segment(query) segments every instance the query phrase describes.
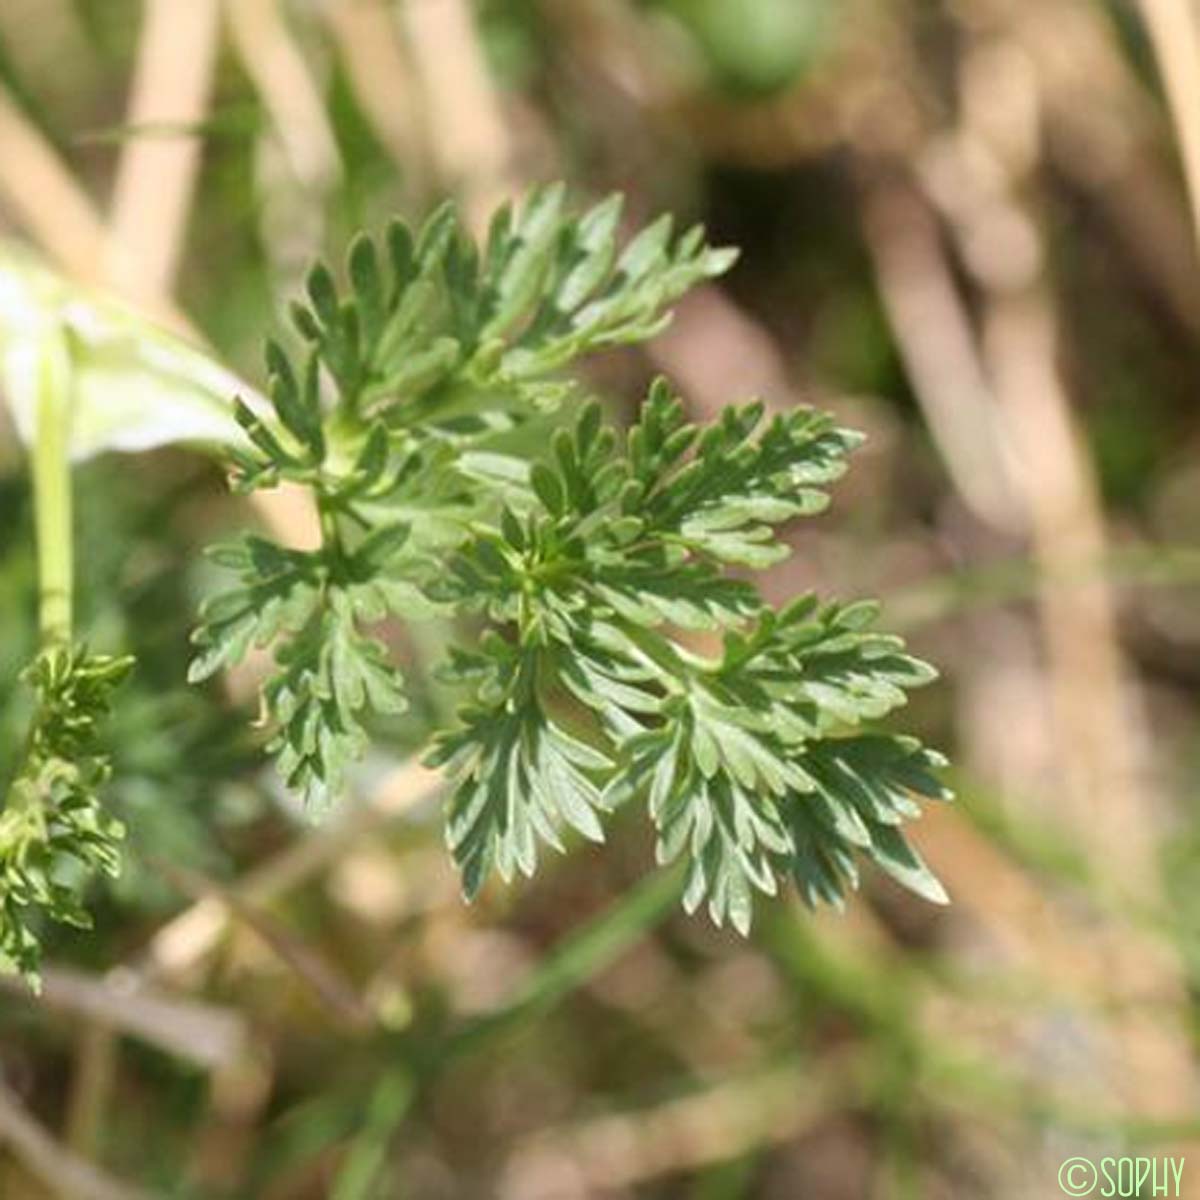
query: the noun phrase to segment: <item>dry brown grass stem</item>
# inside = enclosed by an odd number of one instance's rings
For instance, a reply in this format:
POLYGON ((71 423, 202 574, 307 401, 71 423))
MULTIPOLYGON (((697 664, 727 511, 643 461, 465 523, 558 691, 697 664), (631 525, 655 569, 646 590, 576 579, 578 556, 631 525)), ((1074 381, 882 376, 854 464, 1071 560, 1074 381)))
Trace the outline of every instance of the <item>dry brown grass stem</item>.
MULTIPOLYGON (((182 252, 202 147, 199 137, 175 136, 133 139, 125 144, 118 166, 108 241, 108 283, 123 295, 182 332, 192 332, 171 301, 175 273, 182 252)), ((148 0, 127 116, 128 125, 199 125, 207 117, 219 32, 219 0, 148 0)), ((306 547, 320 540, 316 517, 306 495, 295 487, 257 493, 252 501, 271 529, 287 543, 306 547)))
POLYGON ((134 136, 124 143, 114 187, 107 261, 109 279, 119 292, 146 305, 157 304, 172 293, 176 271, 180 262, 203 141, 193 131, 207 116, 219 31, 219 0, 147 0, 126 118, 128 127, 157 130, 154 134, 134 136))
POLYGON ((104 230, 103 223, 86 193, 49 143, 2 89, 0 91, 0 198, 29 236, 71 274, 87 283, 97 283, 102 275, 104 230))
POLYGON ((936 224, 926 201, 910 185, 889 181, 867 186, 865 209, 865 230, 880 295, 901 355, 932 436, 960 495, 978 517, 1000 529, 1018 530, 1024 521, 998 450, 1001 435, 992 390, 936 224))
POLYGON ((981 353, 996 398, 1009 477, 1027 515, 1035 559, 1046 582, 1038 597, 1066 789, 1061 810, 1081 838, 1091 861, 1115 866, 1134 890, 1148 888, 1154 874, 1152 820, 1145 807, 1138 719, 1120 647, 1112 586, 1105 577, 1086 574, 1087 564, 1105 560, 1108 541, 1094 468, 1080 439, 1060 367, 1057 324, 1047 273, 1045 238, 1027 194, 1040 162, 1041 100, 1036 62, 1016 40, 980 33, 965 58, 962 73, 963 123, 942 167, 927 172, 926 180, 956 235, 964 264, 983 293, 981 353))
POLYGON ((847 1063, 828 1064, 818 1073, 784 1066, 729 1080, 704 1091, 640 1111, 610 1114, 544 1132, 517 1148, 502 1172, 498 1192, 502 1200, 583 1200, 598 1195, 621 1194, 637 1185, 674 1173, 692 1171, 737 1158, 742 1153, 793 1138, 826 1110, 838 1088, 845 1086, 847 1063))
POLYGON ((306 188, 322 192, 334 182, 341 171, 338 150, 322 98, 303 55, 276 0, 225 0, 224 12, 242 63, 269 114, 294 179, 306 188))
POLYGON ((443 183, 459 195, 466 219, 476 232, 484 231, 493 211, 511 196, 515 180, 515 145, 486 62, 470 5, 464 0, 423 0, 401 6, 401 19, 412 48, 412 57, 425 99, 425 111, 430 127, 430 143, 443 183))
POLYGON ((366 1031, 374 1025, 374 1017, 342 972, 316 949, 296 936, 264 908, 247 900, 233 887, 226 886, 199 872, 160 860, 154 864, 162 875, 184 894, 197 903, 209 898, 220 904, 239 926, 249 930, 296 978, 308 993, 344 1031, 354 1033, 366 1031))
POLYGON ((0 1082, 0 1144, 6 1145, 27 1171, 63 1200, 151 1200, 151 1194, 117 1179, 77 1155, 57 1140, 29 1114, 9 1088, 0 1082))
POLYGON ((389 0, 330 0, 321 10, 336 43, 358 103, 382 144, 398 167, 409 190, 421 195, 426 189, 427 162, 430 152, 422 119, 422 99, 401 36, 397 19, 389 0))
POLYGON ((102 1020, 87 1021, 77 1032, 73 1072, 64 1125, 64 1142, 75 1152, 89 1159, 95 1158, 99 1147, 105 1112, 113 1083, 116 1076, 119 1040, 112 1026, 102 1020))
POLYGON ((1188 205, 1180 204, 1177 180, 1164 163, 1159 139, 1160 123, 1155 105, 1128 59, 1103 8, 1087 0, 1059 0, 1055 5, 1022 5, 1014 14, 1021 41, 1036 65, 1042 98, 1048 155, 1109 221, 1140 272, 1186 331, 1200 333, 1200 282, 1188 205))
MULTIPOLYGON (((110 1028, 123 1035, 140 1039, 168 1054, 208 1069, 235 1060, 243 1049, 247 1031, 239 1015, 221 1006, 194 1001, 155 986, 140 983, 130 972, 118 969, 104 976, 95 976, 73 968, 50 966, 43 969, 43 992, 37 1003, 74 1021, 93 1022, 110 1028)), ((0 989, 13 995, 29 995, 25 984, 11 976, 0 976, 0 989)))
POLYGON ((1167 100, 1178 139, 1187 185, 1195 235, 1200 246, 1200 18, 1193 0, 1140 0, 1140 6, 1161 72, 1167 100))
MULTIPOLYGON (((1055 745, 1064 783, 1055 808, 1091 864, 1136 903, 1159 903, 1155 815, 1144 762, 1145 734, 1134 686, 1120 645, 1113 588, 1106 576, 1085 576, 1086 564, 1104 560, 1108 541, 1095 471, 1078 434, 1059 360, 1057 321, 1046 266, 1047 246, 1030 196, 1041 160, 1042 97, 1037 60, 1002 26, 974 30, 962 67, 961 186, 953 196, 939 197, 958 238, 963 260, 983 294, 982 349, 1003 424, 1010 477, 1027 513, 1034 557, 1044 582, 1038 593, 1039 622, 1045 646, 1055 745)), ((1132 1112, 1177 1114, 1187 1106, 1194 1082, 1178 1017, 1182 994, 1177 962, 1137 931, 1108 920, 1083 940, 1107 973, 1105 992, 1116 1009, 1110 1028, 1112 1060, 1121 1064, 1121 1094, 1132 1112), (1163 1001, 1154 1018, 1127 999, 1149 993, 1163 1001)))
MULTIPOLYGON (((436 795, 442 786, 441 776, 414 762, 395 769, 372 791, 368 800, 295 842, 251 871, 234 887, 239 899, 256 906, 265 906, 325 869, 363 837, 381 829, 436 795)), ((166 924, 156 933, 137 970, 150 978, 184 978, 214 950, 221 940, 233 914, 219 897, 207 895, 166 924)))

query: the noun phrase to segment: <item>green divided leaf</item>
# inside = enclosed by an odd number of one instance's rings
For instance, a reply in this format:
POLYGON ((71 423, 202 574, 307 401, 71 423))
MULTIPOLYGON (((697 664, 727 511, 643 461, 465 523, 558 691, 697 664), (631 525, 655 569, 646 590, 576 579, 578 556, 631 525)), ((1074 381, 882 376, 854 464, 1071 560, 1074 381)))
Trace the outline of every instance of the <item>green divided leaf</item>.
POLYGON ((518 870, 530 877, 536 868, 539 842, 562 851, 561 829, 567 825, 588 840, 600 843, 605 838, 598 814, 606 808, 603 795, 594 777, 613 768, 609 756, 572 734, 548 714, 536 680, 537 658, 493 641, 490 656, 464 656, 459 663, 460 675, 476 680, 478 702, 463 709, 461 727, 438 738, 428 762, 448 766, 461 780, 447 806, 447 841, 462 875, 465 894, 473 899, 494 867, 508 881, 518 870))
POLYGON ((319 264, 308 275, 307 302, 293 308, 295 325, 336 386, 339 408, 353 416, 384 415, 389 425, 415 427, 462 419, 464 404, 476 421, 530 414, 562 389, 547 386, 548 379, 576 358, 614 344, 644 340, 663 327, 669 306, 694 284, 722 273, 733 263, 732 252, 706 247, 700 229, 672 239, 669 221, 658 221, 618 252, 619 197, 608 198, 580 217, 566 212, 562 184, 536 189, 519 208, 498 212, 482 252, 476 248, 451 207, 439 209, 416 236, 403 224, 394 223, 386 234, 386 255, 364 234, 355 239, 347 259, 348 288, 343 295, 330 269, 319 264))
POLYGON ((389 663, 384 645, 359 630, 352 591, 330 589, 306 624, 294 638, 281 644, 275 656, 280 670, 264 686, 263 699, 278 728, 267 748, 276 755, 278 769, 288 786, 302 794, 310 807, 320 809, 341 793, 347 768, 364 753, 369 740, 362 720, 366 712, 393 714, 403 712, 407 706, 400 672, 389 663))
POLYGON ((590 775, 559 792, 576 800, 603 784, 601 808, 643 797, 658 832, 658 859, 689 861, 685 905, 690 911, 705 903, 714 922, 749 929, 755 893, 775 895, 781 878, 795 877, 806 900, 837 903, 857 881, 856 855, 864 854, 909 888, 936 902, 945 895, 896 827, 920 812, 912 796, 943 797, 930 771, 940 760, 911 740, 856 731, 906 702, 906 692, 935 678, 931 668, 906 653, 899 639, 874 631, 875 604, 825 605, 805 596, 777 613, 764 607, 753 585, 727 577, 715 560, 712 530, 745 532, 744 518, 758 522, 755 545, 774 535, 768 524, 817 507, 800 495, 837 474, 853 439, 811 413, 771 422, 755 440, 762 413, 754 407, 734 411, 704 433, 683 424, 678 405, 657 387, 622 456, 591 405, 530 471, 534 502, 522 519, 503 509, 497 528, 480 529, 458 552, 442 594, 449 602, 481 610, 510 633, 481 655, 458 655, 459 675, 490 691, 489 701, 463 710, 463 727, 442 739, 437 757, 464 778, 449 810, 449 838, 472 896, 494 864, 504 876, 534 870, 538 840, 556 844, 550 801, 539 804, 538 731, 545 720, 526 664, 536 660, 607 750, 590 775), (678 644, 673 629, 723 627, 725 644, 720 658, 706 660, 678 644), (710 528, 696 533, 688 513, 709 513, 710 528))
POLYGON ((912 890, 940 902, 942 889, 900 833, 923 799, 942 798, 932 751, 873 727, 934 674, 896 639, 873 629, 874 604, 824 605, 807 596, 775 613, 746 576, 787 556, 784 524, 822 510, 859 437, 809 407, 768 415, 759 401, 729 408, 707 427, 690 423, 666 381, 655 383, 627 436, 608 426, 598 403, 583 403, 569 421, 555 411, 575 394, 566 369, 585 353, 654 336, 686 289, 729 268, 732 252, 708 248, 698 228, 676 237, 669 218, 654 222, 620 247, 618 197, 573 216, 558 184, 498 212, 481 247, 472 242, 452 207, 439 209, 417 234, 395 223, 381 245, 360 236, 349 250, 344 282, 318 265, 293 316, 307 347, 298 364, 272 344, 267 357, 271 411, 236 410, 250 450, 233 457, 239 487, 266 487, 287 479, 310 488, 322 517, 322 548, 301 554, 249 537, 216 553, 237 579, 205 607, 191 677, 202 680, 259 646, 272 647, 277 668, 262 693, 283 778, 314 801, 338 793, 350 763, 366 749, 371 714, 402 709, 401 677, 365 627, 384 616, 446 616, 484 626, 476 646, 452 648, 444 675, 470 695, 455 727, 437 734, 431 758, 455 776, 446 836, 470 897, 491 874, 533 873, 541 846, 561 847, 566 830, 600 841, 604 814, 617 803, 646 802, 662 860, 686 859, 685 906, 747 931, 756 893, 770 895, 790 876, 807 902, 841 903, 865 856, 912 890), (695 630, 721 635, 719 653, 698 653, 695 630))
POLYGON ((282 634, 297 632, 306 624, 318 604, 328 571, 320 554, 290 550, 262 538, 250 535, 212 548, 208 555, 215 563, 236 573, 240 584, 207 600, 202 608, 201 623, 191 638, 199 649, 188 670, 189 682, 198 682, 242 661, 251 647, 264 648, 282 634))
POLYGON ((899 830, 902 823, 920 815, 914 797, 935 800, 951 800, 952 793, 938 781, 935 772, 946 765, 944 757, 921 746, 917 739, 896 736, 866 735, 831 739, 813 744, 805 754, 804 764, 823 804, 815 819, 793 829, 798 851, 792 863, 792 875, 807 902, 840 900, 847 886, 856 886, 857 875, 852 866, 853 849, 859 848, 904 887, 935 903, 947 903, 946 891, 899 830), (838 815, 853 813, 866 832, 866 844, 837 835, 838 815), (813 827, 823 830, 819 854, 814 854, 813 827))
POLYGON ((684 420, 682 402, 672 394, 663 380, 652 388, 629 442, 631 484, 623 494, 623 509, 639 515, 647 527, 676 534, 691 550, 720 561, 761 569, 787 556, 787 548, 775 538, 773 527, 796 516, 815 515, 828 504, 824 488, 844 473, 846 456, 862 441, 859 435, 837 427, 829 415, 798 407, 763 423, 764 407, 758 402, 726 409, 719 420, 702 431, 684 420))
POLYGON ((289 550, 254 535, 217 547, 210 553, 215 562, 237 573, 238 583, 204 603, 201 624, 192 637, 199 649, 189 668, 189 679, 195 683, 241 661, 251 647, 272 646, 278 670, 264 684, 263 699, 276 731, 269 744, 284 780, 316 807, 340 792, 347 767, 363 753, 369 741, 362 719, 367 712, 398 713, 406 709, 401 674, 388 662, 385 647, 360 629, 360 622, 379 620, 391 611, 428 612, 429 606, 420 591, 388 576, 393 559, 407 541, 407 527, 385 526, 363 540, 353 553, 336 560, 323 550, 307 552, 289 550))

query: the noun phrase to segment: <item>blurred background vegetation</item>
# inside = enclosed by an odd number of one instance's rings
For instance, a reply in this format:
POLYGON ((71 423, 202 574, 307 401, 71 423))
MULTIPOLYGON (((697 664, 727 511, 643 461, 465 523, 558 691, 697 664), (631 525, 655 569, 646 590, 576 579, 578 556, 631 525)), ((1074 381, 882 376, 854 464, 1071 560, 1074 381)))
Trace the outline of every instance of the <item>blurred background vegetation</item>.
MULTIPOLYGON (((935 911, 873 875, 846 914, 806 914, 791 900, 767 907, 748 943, 675 915, 673 881, 650 876, 646 831, 625 821, 610 847, 555 861, 538 881, 462 905, 441 843, 436 780, 408 762, 449 699, 423 672, 438 632, 390 631, 421 702, 382 734, 356 803, 315 829, 281 792, 255 748, 252 667, 208 692, 184 687, 188 628, 210 579, 197 551, 215 532, 256 520, 302 542, 310 516, 286 493, 257 511, 227 497, 217 468, 185 451, 96 458, 78 469, 81 626, 97 648, 136 652, 140 667, 118 706, 112 803, 132 831, 129 872, 99 900, 96 935, 54 933, 44 997, 0 990, 0 1195, 559 1200, 646 1198, 805 1200, 1058 1196, 1057 1166, 1071 1155, 1186 1153, 1185 1194, 1200 1195, 1196 1036, 1200 999, 1200 409, 1200 275, 1194 222, 1200 178, 1200 10, 1175 0, 0 0, 0 227, 85 286, 112 288, 166 324, 189 330, 250 381, 311 259, 454 194, 475 223, 531 181, 565 177, 580 199, 626 191, 630 224, 666 209, 744 250, 730 277, 693 294, 655 344, 596 362, 590 381, 620 419, 658 371, 674 377, 697 417, 749 395, 827 407, 871 437, 827 515, 797 531, 794 556, 771 575, 768 594, 883 595, 886 619, 944 672, 909 716, 915 730, 952 754, 960 803, 928 813, 914 835, 955 901, 935 911)), ((15 677, 35 646, 35 567, 26 465, 12 429, 0 423, 0 775, 7 774, 27 713, 15 677)))

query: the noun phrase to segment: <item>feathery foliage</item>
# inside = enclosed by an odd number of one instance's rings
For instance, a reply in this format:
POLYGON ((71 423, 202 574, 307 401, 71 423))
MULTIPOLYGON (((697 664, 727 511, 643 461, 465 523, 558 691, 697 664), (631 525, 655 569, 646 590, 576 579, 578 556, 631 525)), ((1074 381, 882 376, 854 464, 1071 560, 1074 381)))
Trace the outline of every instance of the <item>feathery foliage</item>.
POLYGON ((251 645, 273 647, 276 670, 263 689, 277 762, 288 783, 320 803, 343 788, 347 769, 367 743, 366 719, 404 707, 403 683, 369 626, 386 615, 470 618, 484 627, 474 646, 453 648, 443 674, 471 695, 453 728, 438 731, 429 758, 455 777, 446 834, 470 898, 494 871, 533 874, 541 845, 562 849, 569 832, 602 842, 606 815, 620 805, 644 801, 656 830, 659 861, 688 858, 685 906, 748 931, 754 892, 772 895, 790 877, 806 901, 840 903, 863 854, 905 885, 938 902, 946 897, 898 828, 919 811, 914 797, 944 798, 936 753, 873 726, 934 675, 894 638, 874 631, 875 606, 824 604, 807 595, 776 613, 734 568, 761 570, 788 555, 780 526, 821 510, 859 437, 808 407, 767 418, 760 402, 731 407, 707 428, 690 424, 666 381, 656 383, 623 438, 562 371, 584 353, 657 333, 683 290, 728 268, 732 252, 707 248, 698 229, 673 241, 669 220, 655 223, 618 251, 619 201, 610 198, 578 219, 566 215, 557 185, 498 215, 483 249, 477 251, 450 208, 439 211, 417 236, 393 225, 383 254, 365 237, 351 247, 344 297, 328 269, 316 267, 294 321, 307 347, 296 364, 274 343, 267 349, 273 417, 239 405, 238 417, 254 449, 233 459, 235 486, 254 489, 286 479, 311 487, 322 519, 322 547, 299 553, 252 536, 214 552, 237 582, 206 604, 190 676, 198 681, 241 659, 251 645), (533 461, 512 455, 506 431, 566 403, 574 414, 533 461), (695 638, 707 636, 720 651, 698 653, 695 638))
POLYGON ((0 961, 24 974, 36 987, 41 950, 32 915, 37 912, 52 920, 81 928, 90 928, 92 920, 81 902, 84 889, 96 871, 115 876, 120 868, 119 844, 125 829, 102 808, 97 794, 110 770, 99 727, 110 710, 112 693, 132 667, 132 659, 95 655, 58 645, 44 650, 24 674, 38 701, 23 763, 10 784, 0 818, 0 961))

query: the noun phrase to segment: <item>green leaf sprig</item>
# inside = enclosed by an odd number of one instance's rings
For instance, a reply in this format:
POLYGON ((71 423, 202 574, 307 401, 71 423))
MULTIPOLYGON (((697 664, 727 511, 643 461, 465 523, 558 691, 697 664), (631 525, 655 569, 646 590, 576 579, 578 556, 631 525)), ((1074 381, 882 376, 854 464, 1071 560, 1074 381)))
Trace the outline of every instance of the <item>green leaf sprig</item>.
POLYGON ((443 675, 471 694, 453 727, 437 731, 429 762, 447 767, 457 782, 447 807, 447 840, 471 898, 491 874, 534 873, 540 845, 562 848, 569 832, 599 842, 614 807, 644 801, 656 830, 659 861, 688 858, 685 906, 748 931, 755 892, 771 895, 790 877, 807 903, 841 903, 862 854, 927 899, 945 901, 942 889, 900 831, 922 799, 945 798, 937 754, 875 725, 935 673, 874 627, 874 604, 827 605, 808 595, 775 612, 735 569, 762 570, 788 555, 780 526, 821 510, 859 437, 808 407, 767 418, 759 402, 729 408, 707 428, 690 423, 665 380, 654 384, 632 429, 622 438, 563 370, 585 352, 654 335, 686 288, 729 267, 733 253, 708 248, 697 229, 673 241, 669 221, 659 221, 617 250, 618 200, 607 200, 577 219, 566 215, 557 185, 498 215, 482 250, 476 250, 451 209, 441 209, 415 238, 399 224, 388 231, 386 257, 361 237, 349 252, 347 296, 319 266, 294 321, 309 347, 297 366, 274 344, 267 351, 274 422, 238 409, 255 453, 233 458, 236 486, 262 488, 285 478, 312 488, 322 519, 322 547, 300 553, 251 536, 214 552, 237 582, 205 605, 191 677, 202 680, 257 646, 272 646, 277 668, 262 690, 277 760, 287 782, 318 802, 342 788, 348 766, 367 744, 366 716, 403 707, 403 681, 368 626, 386 614, 409 619, 433 612, 484 624, 475 645, 452 648, 443 675), (566 403, 576 412, 542 455, 515 455, 508 431, 566 403), (720 652, 701 654, 693 646, 697 632, 719 637, 720 652))
POLYGON ((453 562, 455 578, 438 594, 481 610, 498 629, 475 652, 457 654, 451 671, 477 691, 460 727, 439 736, 432 758, 462 777, 449 806, 449 841, 471 896, 495 866, 505 878, 535 870, 539 841, 558 846, 563 825, 601 841, 601 815, 622 803, 643 797, 658 832, 658 860, 690 859, 684 904, 690 912, 706 900, 713 921, 749 929, 754 891, 774 895, 780 878, 792 876, 806 900, 837 902, 858 879, 855 857, 861 851, 905 885, 938 902, 943 890, 896 828, 919 811, 911 797, 946 798, 933 772, 943 761, 913 740, 874 732, 868 725, 906 702, 906 690, 931 681, 933 669, 905 653, 899 639, 874 632, 875 604, 824 605, 806 595, 777 613, 765 606, 752 584, 727 576, 726 563, 766 566, 786 553, 775 527, 786 518, 819 509, 855 438, 812 410, 798 409, 764 423, 760 404, 729 409, 705 431, 685 421, 681 402, 660 382, 652 391, 621 453, 594 404, 554 440, 552 459, 532 468, 537 501, 520 515, 505 509, 496 529, 478 532, 453 562), (711 658, 689 650, 680 630, 720 630, 723 651, 711 658))
POLYGON ((298 367, 275 342, 267 346, 268 393, 277 419, 272 424, 240 402, 235 412, 254 450, 231 453, 236 487, 245 491, 289 480, 313 490, 324 536, 320 549, 304 554, 249 536, 215 548, 213 559, 234 572, 238 583, 205 605, 188 678, 198 682, 241 660, 252 646, 274 646, 277 669, 265 686, 263 699, 276 730, 270 744, 286 783, 319 808, 342 789, 346 771, 368 742, 362 719, 367 710, 395 713, 405 709, 403 680, 365 628, 385 615, 422 616, 433 611, 421 582, 437 572, 436 557, 469 536, 471 521, 495 512, 498 490, 528 491, 528 464, 493 449, 496 436, 561 401, 571 390, 558 369, 581 353, 652 336, 666 321, 666 306, 692 284, 725 270, 733 255, 706 247, 699 229, 673 240, 670 220, 656 221, 618 254, 619 198, 609 198, 578 219, 564 214, 561 184, 538 189, 520 209, 503 208, 480 255, 449 205, 437 211, 416 237, 399 221, 388 229, 383 252, 365 235, 354 242, 348 257, 349 295, 340 296, 332 272, 319 264, 308 278, 308 303, 294 306, 294 324, 308 346, 298 367))
POLYGON ((97 793, 109 775, 110 765, 100 737, 100 726, 110 711, 112 693, 132 668, 132 659, 92 654, 57 644, 42 651, 23 675, 36 694, 37 703, 23 765, 10 785, 0 817, 0 959, 9 969, 15 968, 36 985, 41 952, 34 914, 79 928, 91 928, 91 918, 81 902, 86 885, 98 871, 115 877, 120 871, 119 845, 125 833, 122 825, 103 810, 97 793))

